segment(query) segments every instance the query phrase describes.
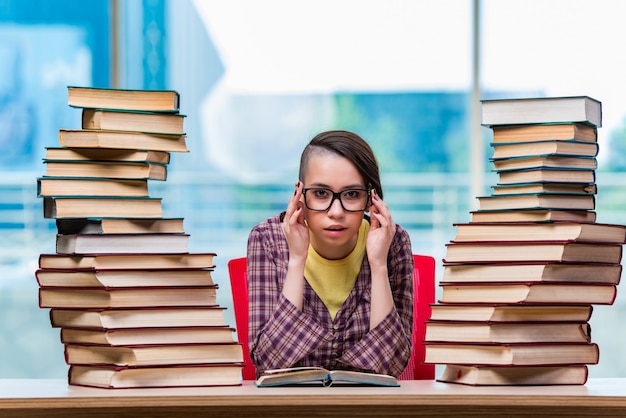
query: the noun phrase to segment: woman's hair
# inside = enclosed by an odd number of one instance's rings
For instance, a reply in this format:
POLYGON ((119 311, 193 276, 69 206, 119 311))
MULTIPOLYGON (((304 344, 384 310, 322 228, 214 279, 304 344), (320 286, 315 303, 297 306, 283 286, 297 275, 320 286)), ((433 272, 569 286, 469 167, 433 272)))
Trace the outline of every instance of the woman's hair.
POLYGON ((299 177, 300 181, 304 181, 304 176, 308 169, 309 161, 313 155, 318 155, 329 152, 344 157, 353 163, 364 180, 366 187, 373 188, 382 200, 383 194, 378 163, 374 154, 368 143, 358 135, 349 131, 337 130, 321 132, 313 138, 305 148, 302 153, 300 163, 299 177))

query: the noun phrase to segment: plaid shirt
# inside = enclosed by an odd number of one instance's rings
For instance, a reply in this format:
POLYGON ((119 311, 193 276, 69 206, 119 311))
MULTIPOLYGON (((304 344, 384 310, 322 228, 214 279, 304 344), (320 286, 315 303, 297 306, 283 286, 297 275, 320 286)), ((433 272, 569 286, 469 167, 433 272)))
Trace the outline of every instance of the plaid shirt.
POLYGON ((249 303, 249 340, 251 356, 259 374, 268 369, 304 366, 320 366, 330 369, 344 369, 398 375, 404 370, 410 357, 413 322, 413 260, 409 234, 398 224, 389 250, 388 275, 396 307, 370 332, 371 275, 369 263, 366 255, 354 287, 333 321, 323 302, 305 280, 302 312, 281 294, 287 271, 289 254, 287 242, 280 224, 280 216, 274 216, 254 227, 248 237, 247 264, 249 303))

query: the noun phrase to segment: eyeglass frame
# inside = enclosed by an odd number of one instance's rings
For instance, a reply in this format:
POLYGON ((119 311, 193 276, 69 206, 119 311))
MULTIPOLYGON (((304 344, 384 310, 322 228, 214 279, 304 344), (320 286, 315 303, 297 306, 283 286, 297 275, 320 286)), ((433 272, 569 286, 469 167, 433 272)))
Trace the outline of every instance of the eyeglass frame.
POLYGON ((320 212, 328 211, 332 206, 335 200, 339 200, 341 206, 344 211, 349 212, 361 212, 366 210, 370 202, 371 198, 371 188, 349 188, 336 192, 331 189, 323 187, 313 187, 309 188, 302 188, 302 194, 305 206, 310 210, 320 212), (329 192, 333 195, 326 209, 313 209, 309 206, 307 202, 306 193, 309 190, 324 190, 329 192), (348 191, 366 191, 367 197, 364 207, 362 209, 354 210, 346 209, 341 198, 341 194, 348 191))

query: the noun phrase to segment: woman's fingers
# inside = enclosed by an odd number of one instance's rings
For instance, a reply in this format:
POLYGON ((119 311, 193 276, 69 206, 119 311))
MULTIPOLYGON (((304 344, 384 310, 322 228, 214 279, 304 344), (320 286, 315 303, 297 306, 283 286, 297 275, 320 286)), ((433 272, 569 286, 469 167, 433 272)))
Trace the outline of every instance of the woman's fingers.
POLYGON ((370 210, 370 214, 374 223, 370 226, 377 228, 379 227, 390 228, 394 226, 390 211, 389 211, 388 207, 378 196, 374 189, 372 192, 372 206, 370 210))
POLYGON ((301 198, 302 194, 303 184, 299 181, 295 186, 294 195, 290 198, 286 212, 283 228, 285 233, 290 251, 291 255, 302 254, 306 254, 309 242, 308 228, 305 221, 304 206, 301 198))
POLYGON ((300 200, 301 192, 300 182, 295 183, 295 188, 294 193, 289 200, 286 211, 286 215, 288 218, 296 211, 298 207, 297 202, 301 201, 300 200))

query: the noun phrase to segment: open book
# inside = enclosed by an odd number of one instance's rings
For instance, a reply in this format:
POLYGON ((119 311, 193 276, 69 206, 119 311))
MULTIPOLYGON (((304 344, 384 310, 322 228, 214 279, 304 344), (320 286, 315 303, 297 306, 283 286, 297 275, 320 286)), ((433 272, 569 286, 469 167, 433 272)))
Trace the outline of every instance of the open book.
POLYGON ((394 377, 389 375, 343 370, 334 370, 330 371, 321 367, 296 367, 291 368, 266 370, 255 382, 255 385, 259 387, 266 387, 299 384, 320 384, 323 386, 330 386, 333 384, 350 384, 384 386, 399 386, 398 380, 394 377))

